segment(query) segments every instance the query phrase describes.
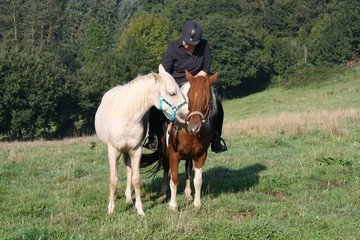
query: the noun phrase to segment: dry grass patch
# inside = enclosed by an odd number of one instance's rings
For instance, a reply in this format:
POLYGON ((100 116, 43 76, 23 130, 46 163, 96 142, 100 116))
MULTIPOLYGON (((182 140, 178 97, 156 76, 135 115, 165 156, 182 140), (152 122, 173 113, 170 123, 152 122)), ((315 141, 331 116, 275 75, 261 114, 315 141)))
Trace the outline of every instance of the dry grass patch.
POLYGON ((40 140, 30 141, 24 141, 4 142, 0 142, 0 151, 4 151, 12 149, 16 149, 26 147, 50 146, 60 146, 72 144, 76 143, 80 143, 93 142, 97 141, 97 137, 94 135, 95 136, 90 136, 74 138, 68 138, 61 140, 53 140, 49 141, 41 139, 40 140))
POLYGON ((277 115, 261 116, 245 119, 226 121, 224 125, 224 132, 229 137, 241 135, 256 137, 262 137, 274 135, 281 133, 282 134, 299 135, 312 130, 318 130, 333 135, 346 134, 346 130, 344 126, 347 120, 360 120, 360 109, 355 109, 351 109, 343 110, 323 111, 296 113, 287 113, 285 112, 277 115))

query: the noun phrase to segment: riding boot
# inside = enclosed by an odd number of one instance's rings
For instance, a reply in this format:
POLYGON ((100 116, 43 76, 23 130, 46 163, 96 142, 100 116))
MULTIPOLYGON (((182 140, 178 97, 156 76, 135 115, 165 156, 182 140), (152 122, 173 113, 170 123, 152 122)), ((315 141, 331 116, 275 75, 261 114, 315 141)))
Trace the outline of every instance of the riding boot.
POLYGON ((227 147, 225 142, 220 136, 217 130, 215 128, 214 130, 214 134, 212 140, 211 146, 211 150, 216 153, 218 153, 222 152, 227 151, 227 147))
POLYGON ((148 136, 145 140, 143 146, 144 147, 152 151, 156 151, 158 146, 158 140, 160 136, 161 138, 162 132, 162 127, 164 120, 165 122, 165 117, 162 113, 161 111, 154 107, 153 106, 150 110, 149 119, 149 131, 148 136))
POLYGON ((218 110, 216 114, 212 117, 212 121, 214 129, 212 141, 211 146, 212 151, 216 153, 227 151, 227 147, 225 141, 221 138, 224 113, 222 105, 220 101, 216 95, 216 102, 218 110))

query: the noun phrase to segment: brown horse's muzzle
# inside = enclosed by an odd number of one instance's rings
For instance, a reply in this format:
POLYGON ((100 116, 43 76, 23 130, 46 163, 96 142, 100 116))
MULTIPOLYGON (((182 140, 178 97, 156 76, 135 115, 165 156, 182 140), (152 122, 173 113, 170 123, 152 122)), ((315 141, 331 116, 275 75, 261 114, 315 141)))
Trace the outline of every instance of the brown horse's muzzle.
POLYGON ((204 121, 203 122, 203 117, 204 117, 202 113, 198 112, 191 112, 193 113, 189 114, 187 121, 187 130, 190 134, 194 135, 198 134, 201 128, 204 121))

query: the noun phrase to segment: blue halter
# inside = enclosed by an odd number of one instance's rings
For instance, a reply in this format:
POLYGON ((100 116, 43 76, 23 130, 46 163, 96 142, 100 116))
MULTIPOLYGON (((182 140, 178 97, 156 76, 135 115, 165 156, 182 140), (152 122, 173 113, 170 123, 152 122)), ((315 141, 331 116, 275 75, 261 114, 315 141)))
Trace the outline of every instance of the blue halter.
POLYGON ((188 103, 185 101, 178 105, 179 106, 174 106, 162 96, 161 92, 160 94, 160 109, 164 114, 170 121, 174 121, 175 119, 175 115, 178 109, 179 109, 186 104, 188 103), (172 110, 172 112, 170 116, 164 111, 163 106, 163 102, 164 102, 168 105, 169 105, 172 110))

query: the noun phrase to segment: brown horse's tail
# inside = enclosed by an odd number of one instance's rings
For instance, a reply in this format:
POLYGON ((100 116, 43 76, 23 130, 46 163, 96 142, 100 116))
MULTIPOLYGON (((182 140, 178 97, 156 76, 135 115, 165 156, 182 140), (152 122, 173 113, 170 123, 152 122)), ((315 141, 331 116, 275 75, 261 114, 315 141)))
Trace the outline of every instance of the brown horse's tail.
POLYGON ((152 167, 149 169, 144 171, 145 173, 150 175, 150 177, 155 177, 158 171, 160 171, 162 168, 162 162, 163 160, 161 154, 159 150, 156 150, 155 152, 148 154, 142 154, 140 161, 140 168, 144 168, 148 167, 152 165, 156 162, 156 164, 152 167))

